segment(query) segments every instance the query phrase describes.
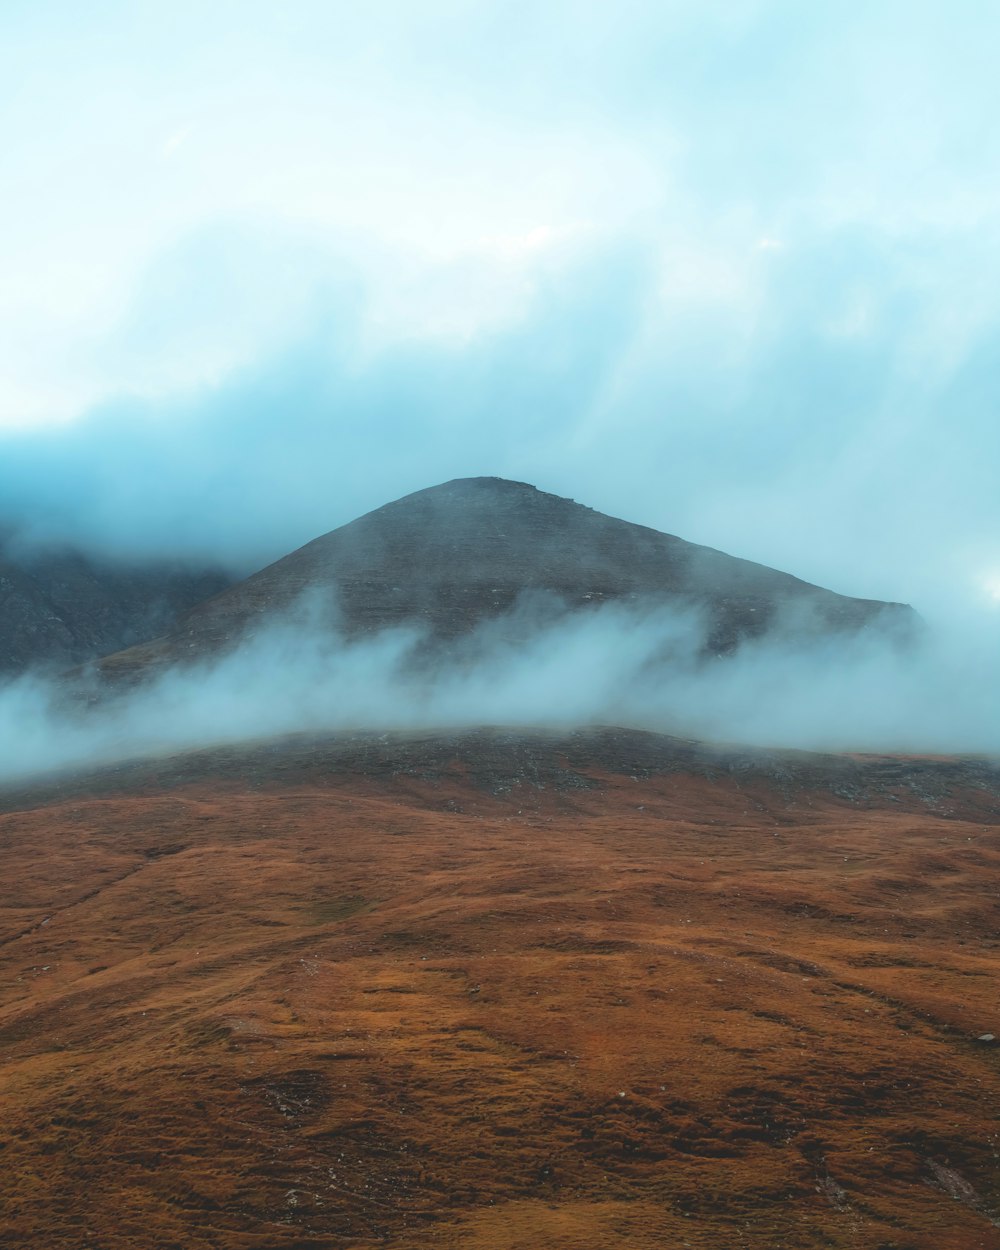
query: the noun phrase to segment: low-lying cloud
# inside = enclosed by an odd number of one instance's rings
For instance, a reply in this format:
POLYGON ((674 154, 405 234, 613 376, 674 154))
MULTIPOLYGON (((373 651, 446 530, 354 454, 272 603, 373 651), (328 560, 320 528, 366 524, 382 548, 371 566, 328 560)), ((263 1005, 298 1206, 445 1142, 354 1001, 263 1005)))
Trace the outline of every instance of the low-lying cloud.
POLYGON ((608 723, 709 740, 764 746, 867 751, 1000 753, 1000 727, 995 704, 1000 662, 994 639, 929 629, 904 646, 872 631, 840 637, 772 634, 722 658, 704 654, 705 624, 696 612, 606 605, 541 625, 524 637, 531 606, 514 619, 493 621, 445 652, 416 628, 391 629, 362 640, 349 640, 328 625, 329 614, 313 601, 282 621, 272 621, 223 655, 169 668, 141 687, 85 702, 67 698, 67 686, 29 674, 0 689, 0 780, 302 732, 451 729, 486 726, 565 728, 608 723))

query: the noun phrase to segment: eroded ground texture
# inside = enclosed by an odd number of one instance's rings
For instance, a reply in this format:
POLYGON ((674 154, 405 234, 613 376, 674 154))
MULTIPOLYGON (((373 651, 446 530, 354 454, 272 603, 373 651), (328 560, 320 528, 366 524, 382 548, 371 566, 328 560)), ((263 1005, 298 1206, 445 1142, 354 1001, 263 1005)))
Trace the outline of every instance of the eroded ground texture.
POLYGON ((956 1250, 1000 1247, 1000 1044, 1000 995, 1000 782, 987 762, 730 754, 620 730, 557 737, 496 732, 415 739, 348 737, 186 757, 3 794, 0 821, 0 1003, 0 1240, 4 1247, 322 1250, 380 1244, 477 1250, 839 1247, 956 1250))

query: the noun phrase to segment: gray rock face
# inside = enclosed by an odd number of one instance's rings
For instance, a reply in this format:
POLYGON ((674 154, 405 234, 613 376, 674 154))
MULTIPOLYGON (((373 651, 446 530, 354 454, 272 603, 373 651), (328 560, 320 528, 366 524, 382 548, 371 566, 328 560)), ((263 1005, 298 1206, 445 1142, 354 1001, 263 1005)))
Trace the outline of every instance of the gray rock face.
POLYGON ((0 551, 0 675, 12 675, 28 669, 60 669, 103 656, 165 633, 182 613, 227 585, 231 579, 219 571, 188 568, 160 561, 136 568, 102 563, 73 552, 22 554, 9 549, 0 551))

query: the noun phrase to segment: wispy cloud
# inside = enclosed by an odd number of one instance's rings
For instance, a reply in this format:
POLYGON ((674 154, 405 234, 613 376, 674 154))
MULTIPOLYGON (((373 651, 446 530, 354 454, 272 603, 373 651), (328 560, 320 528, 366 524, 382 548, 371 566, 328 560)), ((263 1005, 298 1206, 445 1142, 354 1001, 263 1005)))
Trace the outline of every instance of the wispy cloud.
POLYGON ((164 156, 168 158, 174 155, 181 146, 186 143, 193 131, 193 126, 188 126, 181 129, 174 131, 166 140, 163 145, 162 152, 164 156))
POLYGON ((1000 752, 1000 730, 993 695, 1000 677, 998 654, 988 635, 969 626, 934 632, 904 650, 874 635, 792 641, 778 636, 747 645, 733 657, 703 661, 703 623, 691 612, 609 606, 525 628, 533 616, 526 608, 511 643, 504 622, 488 624, 461 649, 430 665, 419 628, 399 628, 359 641, 347 641, 332 623, 330 605, 306 599, 287 618, 272 620, 225 654, 168 670, 138 690, 75 708, 64 687, 26 676, 0 689, 0 780, 304 731, 454 729, 487 725, 563 728, 609 723, 704 739, 767 746, 844 750, 1000 752))

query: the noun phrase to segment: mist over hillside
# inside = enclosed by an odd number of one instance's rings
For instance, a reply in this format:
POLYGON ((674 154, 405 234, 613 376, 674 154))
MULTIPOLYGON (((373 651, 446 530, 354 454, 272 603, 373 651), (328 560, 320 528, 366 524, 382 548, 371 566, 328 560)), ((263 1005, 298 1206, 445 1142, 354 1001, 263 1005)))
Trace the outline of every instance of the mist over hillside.
POLYGON ((0 691, 0 721, 9 744, 2 767, 7 776, 299 732, 450 729, 488 725, 567 728, 601 724, 628 726, 714 741, 816 749, 900 751, 1000 751, 1000 736, 989 679, 998 662, 972 640, 924 626, 907 606, 850 599, 767 568, 608 517, 525 484, 468 478, 409 495, 321 538, 187 611, 164 636, 119 652, 52 683, 29 671, 0 691))
POLYGON ((502 622, 486 632, 493 639, 523 640, 564 617, 612 604, 641 616, 663 610, 700 617, 705 654, 725 655, 749 640, 779 633, 793 639, 871 630, 903 641, 918 630, 917 618, 909 606, 856 599, 813 586, 793 576, 603 514, 525 483, 485 477, 456 480, 407 495, 319 538, 187 612, 165 639, 108 660, 99 669, 105 676, 140 680, 146 670, 203 657, 300 608, 303 598, 326 598, 336 611, 336 628, 350 639, 362 639, 383 630, 404 627, 426 633, 429 642, 468 650, 468 637, 490 622, 502 622))

